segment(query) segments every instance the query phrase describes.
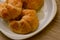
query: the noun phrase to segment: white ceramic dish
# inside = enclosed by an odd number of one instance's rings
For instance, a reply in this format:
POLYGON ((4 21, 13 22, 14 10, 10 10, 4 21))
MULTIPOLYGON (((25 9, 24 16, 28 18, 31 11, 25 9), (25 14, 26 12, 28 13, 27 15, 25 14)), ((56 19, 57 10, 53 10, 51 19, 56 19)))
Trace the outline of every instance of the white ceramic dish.
POLYGON ((45 28, 52 20, 56 14, 57 8, 55 0, 44 0, 44 8, 43 6, 42 11, 41 9, 38 13, 38 15, 40 22, 38 29, 34 32, 29 34, 24 35, 18 34, 16 34, 9 29, 4 21, 0 18, 0 31, 8 37, 12 39, 25 39, 33 36, 45 28))

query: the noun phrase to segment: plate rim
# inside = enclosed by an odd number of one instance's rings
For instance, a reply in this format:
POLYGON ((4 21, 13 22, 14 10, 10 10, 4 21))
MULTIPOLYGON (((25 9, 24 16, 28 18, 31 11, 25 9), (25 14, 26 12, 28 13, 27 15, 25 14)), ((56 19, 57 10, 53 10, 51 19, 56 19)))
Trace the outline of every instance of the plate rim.
MULTIPOLYGON (((50 17, 52 18, 49 18, 49 22, 48 20, 47 22, 44 26, 44 27, 40 29, 42 30, 38 30, 38 32, 31 36, 26 38, 23 39, 25 39, 29 38, 37 34, 43 30, 45 28, 46 28, 49 23, 51 23, 51 22, 54 18, 57 13, 56 14, 57 10, 57 5, 56 0, 52 0, 53 8, 52 12, 50 12, 54 15, 50 17)), ((46 0, 44 0, 44 1, 45 1, 46 0)))
MULTIPOLYGON (((57 5, 55 0, 52 0, 53 3, 52 4, 53 4, 53 9, 51 13, 53 14, 53 16, 51 16, 51 18, 49 18, 49 21, 47 21, 47 23, 42 27, 41 30, 38 30, 38 32, 36 32, 36 33, 28 37, 25 37, 25 38, 20 38, 20 39, 26 39, 31 37, 35 35, 44 29, 49 23, 51 23, 51 22, 54 19, 55 16, 57 11, 57 5)), ((17 39, 17 38, 11 38, 11 39, 17 39)), ((10 38, 9 36, 5 35, 10 38)), ((3 32, 3 31, 2 31, 3 32)), ((4 34, 4 33, 3 34, 4 34)))

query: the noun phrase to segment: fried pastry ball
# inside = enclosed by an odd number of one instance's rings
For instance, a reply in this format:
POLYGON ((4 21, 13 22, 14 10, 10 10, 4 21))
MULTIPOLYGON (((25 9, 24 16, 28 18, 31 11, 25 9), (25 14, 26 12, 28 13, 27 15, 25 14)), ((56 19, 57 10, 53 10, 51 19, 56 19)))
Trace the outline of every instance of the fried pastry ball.
POLYGON ((44 5, 44 0, 23 0, 23 4, 24 2, 23 7, 25 8, 37 10, 42 7, 43 3, 44 5))
POLYGON ((12 21, 9 23, 10 27, 13 32, 21 34, 25 34, 35 31, 38 27, 39 23, 38 19, 36 15, 36 11, 34 10, 25 9, 22 11, 22 15, 23 15, 21 19, 17 21, 16 20, 12 21))
POLYGON ((7 4, 1 3, 4 5, 0 6, 1 11, 0 9, 0 14, 3 19, 8 20, 14 19, 20 15, 22 10, 22 2, 21 2, 17 0, 15 1, 18 3, 14 3, 16 2, 13 0, 9 1, 9 0, 7 2, 7 4), (11 2, 16 4, 11 4, 8 2, 10 2, 12 1, 14 2, 11 2), (20 3, 20 4, 19 5, 19 3, 20 3), (3 7, 2 8, 2 6, 3 6, 3 7))

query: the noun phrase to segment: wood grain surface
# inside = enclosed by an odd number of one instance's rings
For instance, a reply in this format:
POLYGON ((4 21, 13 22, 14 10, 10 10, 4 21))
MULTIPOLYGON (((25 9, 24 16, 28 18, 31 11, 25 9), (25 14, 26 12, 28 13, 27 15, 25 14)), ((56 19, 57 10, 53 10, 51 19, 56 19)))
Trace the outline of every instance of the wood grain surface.
MULTIPOLYGON (((24 40, 60 40, 60 0, 56 0, 58 8, 57 13, 53 21, 42 31, 36 35, 30 38, 24 40)), ((8 38, 0 32, 0 40, 13 40, 8 38)))

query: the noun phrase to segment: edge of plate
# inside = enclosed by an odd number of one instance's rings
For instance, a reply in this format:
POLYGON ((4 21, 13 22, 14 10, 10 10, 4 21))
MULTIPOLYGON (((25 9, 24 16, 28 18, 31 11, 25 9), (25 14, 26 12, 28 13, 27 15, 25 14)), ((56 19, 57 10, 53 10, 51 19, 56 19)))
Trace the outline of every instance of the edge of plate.
POLYGON ((31 36, 26 38, 22 38, 25 39, 29 38, 35 35, 41 31, 50 23, 51 23, 51 22, 54 18, 56 14, 57 10, 57 7, 56 0, 52 0, 53 4, 53 9, 51 13, 54 15, 50 17, 52 18, 48 19, 50 20, 48 21, 47 22, 44 26, 45 27, 41 28, 42 29, 38 31, 38 32, 31 36))
MULTIPOLYGON (((41 31, 53 20, 55 16, 57 11, 57 7, 56 2, 55 0, 52 0, 53 4, 53 9, 51 13, 54 15, 50 17, 52 18, 48 19, 50 20, 48 21, 47 22, 44 26, 44 27, 40 28, 42 29, 37 31, 39 32, 37 32, 32 35, 28 37, 22 38, 25 39, 29 38, 35 35, 41 31)), ((11 38, 12 39, 18 39, 16 38, 11 38)), ((9 39, 10 37, 8 35, 9 39)))

